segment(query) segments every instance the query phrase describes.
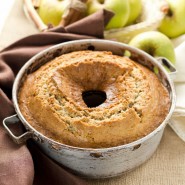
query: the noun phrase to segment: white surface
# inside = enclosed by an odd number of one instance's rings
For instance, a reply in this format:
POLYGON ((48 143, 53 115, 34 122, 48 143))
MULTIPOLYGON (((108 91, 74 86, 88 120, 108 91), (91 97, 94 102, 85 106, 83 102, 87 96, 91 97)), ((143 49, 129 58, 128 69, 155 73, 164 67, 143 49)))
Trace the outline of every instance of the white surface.
POLYGON ((173 44, 176 49, 180 44, 183 44, 181 43, 185 41, 185 34, 182 35, 176 38, 172 39, 173 44))
MULTIPOLYGON (((170 122, 170 125, 180 138, 185 141, 185 41, 184 41, 175 49, 176 57, 176 68, 178 72, 175 81, 175 85, 177 97, 176 108, 172 118, 170 122)), ((178 41, 182 41, 184 39, 182 39, 178 41)), ((184 36, 181 37, 184 38, 184 36)))
POLYGON ((15 0, 0 0, 0 34, 2 30, 8 15, 9 15, 11 9, 15 0))
MULTIPOLYGON (((175 82, 184 82, 185 84, 185 41, 183 42, 177 47, 176 47, 175 51, 176 55, 176 67, 178 72, 176 78, 175 82)), ((185 107, 185 104, 184 105, 185 107)))

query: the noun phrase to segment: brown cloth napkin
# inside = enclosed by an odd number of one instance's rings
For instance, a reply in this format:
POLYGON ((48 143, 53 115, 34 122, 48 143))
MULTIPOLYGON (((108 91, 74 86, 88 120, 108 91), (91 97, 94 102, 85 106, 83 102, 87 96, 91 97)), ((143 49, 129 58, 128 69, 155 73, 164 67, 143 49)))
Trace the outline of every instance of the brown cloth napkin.
MULTIPOLYGON (((102 10, 64 28, 62 27, 58 27, 51 29, 47 32, 40 33, 29 36, 19 40, 4 49, 0 53, 0 124, 1 122, 0 129, 0 185, 51 185, 82 185, 87 183, 69 172, 65 169, 54 162, 36 147, 33 142, 29 142, 29 151, 26 145, 20 145, 14 144, 7 134, 2 126, 2 122, 5 117, 15 114, 11 99, 11 92, 14 79, 19 70, 32 56, 45 49, 53 45, 72 40, 81 39, 98 38, 103 39, 103 31, 105 26, 114 14, 108 11, 102 10)), ((20 127, 19 132, 23 130, 20 127)))

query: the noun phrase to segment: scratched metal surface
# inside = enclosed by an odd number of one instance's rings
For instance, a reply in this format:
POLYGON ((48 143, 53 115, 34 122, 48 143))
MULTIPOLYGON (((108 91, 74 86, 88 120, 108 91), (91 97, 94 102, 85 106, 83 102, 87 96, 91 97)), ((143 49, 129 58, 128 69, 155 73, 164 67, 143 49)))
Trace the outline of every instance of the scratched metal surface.
POLYGON ((157 147, 161 139, 163 131, 173 111, 175 104, 175 96, 172 82, 171 82, 170 78, 163 69, 158 63, 155 59, 143 52, 129 46, 110 41, 90 40, 85 40, 81 41, 75 41, 61 44, 53 47, 42 52, 35 56, 21 69, 16 78, 14 83, 13 90, 13 102, 17 113, 19 117, 29 132, 25 136, 27 140, 28 135, 34 139, 43 150, 45 153, 58 162, 72 170, 73 172, 85 177, 92 178, 106 178, 110 177, 117 176, 138 166, 146 161, 153 154, 157 147), (167 88, 171 96, 171 108, 167 117, 161 125, 151 133, 145 137, 141 139, 129 144, 111 148, 103 149, 86 149, 73 147, 61 144, 54 141, 44 136, 36 130, 25 120, 20 111, 17 101, 17 95, 20 87, 26 75, 33 72, 43 64, 60 55, 66 53, 73 51, 80 50, 87 50, 85 49, 100 50, 110 50, 115 54, 123 56, 126 50, 130 52, 132 58, 143 65, 147 66, 151 71, 155 67, 159 69, 158 77, 167 88))

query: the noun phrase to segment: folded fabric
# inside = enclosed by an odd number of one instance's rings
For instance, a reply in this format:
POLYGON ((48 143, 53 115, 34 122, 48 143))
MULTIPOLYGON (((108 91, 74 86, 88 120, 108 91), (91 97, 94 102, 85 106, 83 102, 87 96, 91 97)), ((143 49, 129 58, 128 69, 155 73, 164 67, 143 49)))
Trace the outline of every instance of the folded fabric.
MULTIPOLYGON (((30 152, 25 145, 18 145, 14 144, 5 132, 2 126, 2 120, 6 117, 14 114, 14 109, 11 100, 11 92, 14 79, 19 70, 32 56, 45 49, 53 45, 72 40, 94 38, 103 38, 104 27, 113 15, 113 13, 102 10, 64 28, 62 27, 57 27, 48 31, 49 32, 40 33, 26 37, 12 44, 0 52, 0 168, 0 185, 29 185, 33 184, 38 185, 56 184, 73 185, 77 184, 82 185, 86 182, 80 179, 58 165, 37 149, 37 148, 33 143, 29 144, 30 152)), ((23 131, 19 128, 13 131, 23 131)))
POLYGON ((185 59, 184 61, 185 55, 185 41, 183 42, 178 46, 175 48, 176 60, 176 68, 178 72, 174 81, 175 83, 184 82, 185 84, 185 59))
POLYGON ((185 41, 180 44, 180 45, 176 47, 175 51, 176 55, 176 68, 178 72, 174 81, 175 82, 175 86, 177 97, 176 107, 173 115, 169 123, 172 128, 183 141, 185 141, 185 59, 184 61, 185 55, 185 41))

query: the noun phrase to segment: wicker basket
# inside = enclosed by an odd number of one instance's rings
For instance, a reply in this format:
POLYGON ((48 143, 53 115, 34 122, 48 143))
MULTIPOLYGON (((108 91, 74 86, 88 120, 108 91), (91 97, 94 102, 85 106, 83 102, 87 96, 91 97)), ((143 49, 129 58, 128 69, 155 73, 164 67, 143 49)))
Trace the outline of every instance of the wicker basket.
MULTIPOLYGON (((159 27, 160 24, 162 19, 164 18, 166 11, 165 11, 168 7, 166 0, 142 0, 143 7, 142 8, 142 12, 135 24, 121 28, 104 31, 104 35, 105 39, 114 40, 122 42, 127 43, 136 35, 142 32, 148 31, 155 30, 159 27)), ((80 3, 85 4, 86 0, 70 0, 71 4, 70 5, 66 11, 65 16, 61 17, 63 18, 60 25, 65 26, 80 19, 82 17, 79 15, 85 11, 85 6, 82 10, 74 8, 76 4, 80 2, 80 3), (71 20, 71 17, 73 17, 73 20, 71 20), (76 17, 76 20, 74 20, 74 17, 76 17)), ((40 0, 24 0, 25 10, 26 14, 31 18, 39 30, 42 31, 48 30, 50 28, 49 25, 44 24, 40 17, 39 16, 34 6, 34 5, 33 1, 36 2, 40 0)))
POLYGON ((129 26, 118 29, 114 29, 105 31, 104 34, 105 38, 110 40, 114 40, 122 42, 127 43, 136 35, 143 32, 155 30, 158 28, 161 22, 165 15, 168 5, 166 1, 164 0, 142 0, 143 7, 142 12, 142 13, 138 19, 137 18, 137 23, 129 26))
MULTIPOLYGON (((85 17, 86 7, 86 1, 88 0, 68 0, 68 5, 64 12, 63 16, 61 17, 61 21, 59 24, 59 25, 64 26, 66 26, 74 22, 79 20, 84 17, 85 17)), ((33 21, 37 28, 41 31, 46 31, 50 28, 54 26, 50 24, 46 25, 42 20, 38 14, 37 9, 39 8, 40 2, 42 0, 24 0, 24 11, 27 17, 33 21)))

